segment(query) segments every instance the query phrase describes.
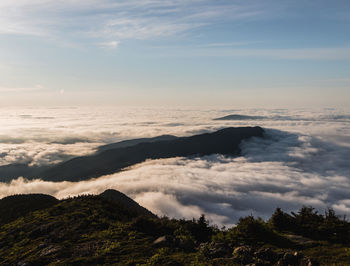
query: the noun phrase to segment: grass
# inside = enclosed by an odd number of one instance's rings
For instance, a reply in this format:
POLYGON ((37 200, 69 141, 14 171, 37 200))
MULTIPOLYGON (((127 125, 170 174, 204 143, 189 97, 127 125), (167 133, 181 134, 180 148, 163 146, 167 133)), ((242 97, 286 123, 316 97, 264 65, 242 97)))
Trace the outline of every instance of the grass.
MULTIPOLYGON (((225 229, 210 226, 203 215, 199 220, 179 220, 149 216, 141 216, 131 211, 126 207, 98 196, 83 196, 59 201, 54 205, 43 209, 30 212, 10 222, 3 224, 0 228, 0 265, 15 264, 22 262, 37 265, 79 265, 95 264, 136 265, 239 265, 232 255, 233 250, 240 246, 249 246, 254 252, 262 248, 268 248, 277 254, 297 251, 326 265, 347 265, 350 260, 350 242, 348 237, 349 223, 341 218, 323 216, 309 210, 302 210, 297 214, 291 215, 278 211, 267 222, 251 216, 241 218, 236 227, 225 229), (346 234, 341 236, 333 235, 331 239, 326 239, 329 234, 340 231, 346 234), (157 244, 153 242, 160 237, 164 237, 164 241, 157 244), (226 247, 220 252, 220 246, 226 247), (203 244, 207 248, 204 253, 203 244)), ((253 262, 258 262, 255 257, 253 262)))

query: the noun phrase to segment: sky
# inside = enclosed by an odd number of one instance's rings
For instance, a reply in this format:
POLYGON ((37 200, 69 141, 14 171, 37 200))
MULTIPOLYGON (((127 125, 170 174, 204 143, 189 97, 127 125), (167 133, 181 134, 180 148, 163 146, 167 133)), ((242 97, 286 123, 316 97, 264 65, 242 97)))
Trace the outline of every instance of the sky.
POLYGON ((284 0, 248 0, 242 1, 204 0, 0 0, 0 106, 121 105, 151 106, 186 105, 264 107, 329 107, 350 106, 350 2, 346 0, 302 0, 298 1, 284 0))

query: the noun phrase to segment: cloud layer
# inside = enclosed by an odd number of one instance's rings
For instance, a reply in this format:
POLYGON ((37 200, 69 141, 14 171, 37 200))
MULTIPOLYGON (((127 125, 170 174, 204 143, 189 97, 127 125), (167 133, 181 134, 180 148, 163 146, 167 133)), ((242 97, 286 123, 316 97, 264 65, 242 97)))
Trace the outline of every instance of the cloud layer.
POLYGON ((187 136, 215 130, 231 126, 260 126, 316 136, 327 141, 331 141, 341 145, 349 145, 350 141, 349 130, 349 112, 345 110, 321 110, 241 109, 236 110, 195 108, 57 108, 36 108, 8 109, 2 108, 0 115, 0 166, 12 163, 28 163, 35 165, 54 163, 76 156, 91 153, 100 145, 115 142, 122 140, 143 137, 152 137, 164 134, 170 134, 180 136, 187 136), (213 118, 220 117, 228 114, 238 114, 265 117, 261 120, 213 121, 213 118))
MULTIPOLYGON (((346 158, 350 158, 349 113, 343 110, 326 109, 322 110, 278 110, 252 109, 248 110, 158 109, 129 109, 110 110, 112 115, 100 115, 95 111, 84 112, 81 108, 73 111, 77 113, 76 121, 72 116, 64 131, 58 131, 59 125, 66 123, 65 110, 55 110, 44 115, 55 117, 50 128, 43 131, 40 140, 36 127, 40 125, 47 125, 46 119, 37 119, 36 111, 32 112, 29 118, 18 117, 24 113, 19 112, 13 125, 18 125, 18 119, 22 120, 38 121, 36 125, 27 125, 26 132, 32 132, 19 141, 15 135, 4 144, 12 148, 14 154, 20 154, 19 147, 31 147, 31 152, 35 152, 36 144, 56 151, 46 158, 48 162, 59 155, 72 153, 74 147, 82 153, 91 152, 98 143, 106 143, 125 138, 152 136, 164 134, 189 135, 228 126, 259 125, 276 129, 266 129, 266 139, 252 139, 241 144, 244 157, 231 158, 215 155, 198 158, 177 158, 149 161, 135 166, 125 171, 93 180, 74 183, 65 182, 55 183, 38 180, 28 181, 19 178, 8 184, 0 183, 0 198, 15 193, 27 193, 38 192, 51 194, 59 198, 87 193, 97 194, 109 188, 120 190, 159 215, 192 218, 205 213, 213 223, 229 225, 234 224, 240 216, 252 214, 267 218, 278 206, 287 211, 296 210, 303 205, 311 205, 322 211, 329 206, 342 214, 350 214, 350 168, 346 158), (233 113, 269 117, 259 121, 214 121, 213 118, 233 113), (72 141, 62 138, 71 134, 72 141)), ((44 161, 47 150, 32 161, 40 163, 44 161)), ((30 160, 34 155, 22 150, 30 160)), ((3 160, 9 160, 8 155, 2 155, 3 160)), ((108 114, 108 110, 104 110, 103 114, 108 114)))

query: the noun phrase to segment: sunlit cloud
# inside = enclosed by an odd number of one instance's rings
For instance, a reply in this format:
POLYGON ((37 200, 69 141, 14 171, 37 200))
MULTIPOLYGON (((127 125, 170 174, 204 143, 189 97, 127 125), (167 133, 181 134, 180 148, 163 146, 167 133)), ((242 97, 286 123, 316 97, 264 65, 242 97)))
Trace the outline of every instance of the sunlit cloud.
MULTIPOLYGON (((2 108, 0 115, 1 130, 0 135, 0 142, 2 153, 0 160, 0 165, 28 162, 35 165, 51 163, 61 161, 76 155, 82 155, 91 153, 100 145, 127 139, 143 137, 152 137, 164 134, 180 136, 186 136, 208 132, 231 126, 254 126, 258 125, 268 128, 273 128, 318 136, 341 145, 348 145, 350 138, 348 134, 349 126, 345 122, 350 118, 350 114, 345 111, 330 111, 276 110, 254 109, 232 110, 184 108, 172 108, 168 109, 160 108, 98 108, 63 108, 57 109, 37 108, 17 109, 14 116, 13 109, 2 108), (264 119, 256 120, 216 121, 211 119, 232 113, 237 113, 255 116, 264 117, 264 119)), ((336 156, 336 149, 332 154, 336 156)))
POLYGON ((295 211, 303 205, 311 205, 321 211, 328 207, 332 207, 340 214, 349 214, 350 168, 348 162, 350 155, 349 110, 327 109, 318 110, 300 109, 295 110, 283 109, 247 109, 149 108, 94 109, 75 108, 45 109, 45 117, 41 109, 31 109, 3 110, 0 115, 0 120, 3 126, 0 135, 1 149, 0 164, 17 163, 28 163, 32 165, 43 165, 66 160, 74 156, 91 153, 100 145, 120 140, 141 137, 151 137, 163 134, 186 136, 210 131, 229 126, 259 125, 265 127, 267 134, 265 139, 252 139, 241 144, 243 156, 233 158, 216 155, 194 158, 176 158, 147 161, 118 173, 76 183, 68 182, 50 182, 39 180, 27 181, 21 178, 13 180, 9 183, 0 183, 0 197, 18 193, 47 193, 59 198, 83 194, 98 194, 109 188, 120 190, 157 214, 180 218, 198 217, 203 212, 213 223, 230 225, 236 222, 239 217, 252 214, 266 218, 270 216, 276 207, 280 207, 287 211, 295 211), (264 117, 264 119, 250 120, 218 121, 212 119, 229 114, 238 114, 264 117), (50 128, 46 128, 49 120, 50 128))
POLYGON ((32 193, 36 192, 47 193, 59 198, 84 194, 98 194, 110 188, 122 191, 150 210, 159 215, 165 215, 178 218, 187 218, 198 217, 204 212, 213 223, 221 225, 233 225, 239 217, 252 214, 266 218, 273 212, 275 208, 280 207, 287 211, 294 211, 304 205, 311 205, 320 210, 330 207, 343 214, 350 208, 349 201, 343 200, 350 197, 349 191, 350 183, 347 177, 349 173, 349 167, 344 164, 345 160, 342 156, 349 156, 350 148, 338 148, 343 155, 335 158, 329 150, 322 150, 322 146, 313 146, 320 153, 319 158, 312 160, 316 152, 306 148, 310 145, 310 139, 295 134, 268 132, 267 140, 257 139, 245 142, 243 149, 244 157, 231 158, 218 155, 207 156, 200 158, 178 158, 155 160, 151 160, 130 168, 123 172, 77 183, 67 182, 56 183, 38 180, 28 181, 21 178, 14 180, 9 184, 0 183, 0 197, 18 193, 32 193), (292 151, 298 148, 298 154, 292 151), (305 160, 300 164, 302 156, 305 160), (330 171, 335 163, 334 169, 330 171))

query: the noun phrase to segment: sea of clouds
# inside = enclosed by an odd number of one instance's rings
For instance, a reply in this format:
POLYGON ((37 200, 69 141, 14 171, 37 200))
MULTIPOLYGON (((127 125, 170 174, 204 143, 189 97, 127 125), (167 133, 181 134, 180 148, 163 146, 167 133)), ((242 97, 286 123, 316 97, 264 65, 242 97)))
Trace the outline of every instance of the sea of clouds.
POLYGON ((331 206, 338 214, 350 214, 350 111, 342 109, 287 109, 181 108, 39 108, 5 109, 0 111, 0 166, 15 163, 24 163, 32 165, 42 165, 55 163, 77 156, 94 152, 98 146, 122 140, 143 137, 151 137, 164 134, 187 136, 231 126, 259 125, 266 129, 265 139, 253 138, 241 144, 243 156, 234 158, 216 155, 194 158, 176 158, 146 161, 119 173, 77 183, 65 182, 56 183, 39 180, 28 181, 20 177, 9 183, 0 183, 0 198, 17 193, 46 193, 61 198, 82 194, 98 194, 109 188, 113 188, 125 193, 139 203, 157 214, 180 218, 198 217, 203 213, 214 223, 221 225, 233 225, 239 217, 251 214, 265 218, 269 217, 276 207, 280 207, 287 211, 294 211, 305 205, 311 205, 321 211, 331 206), (223 121, 212 119, 232 114, 257 116, 258 119, 223 121))

